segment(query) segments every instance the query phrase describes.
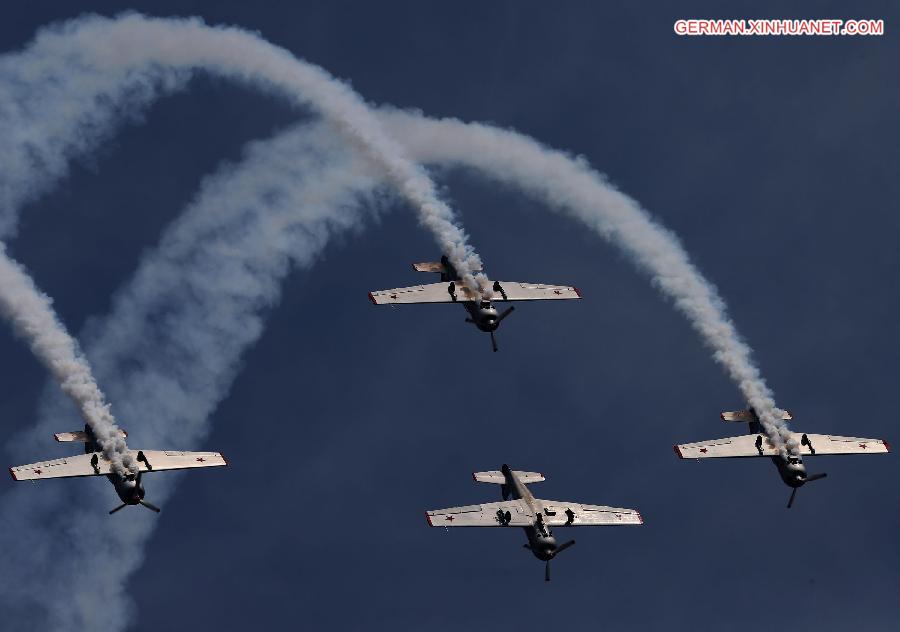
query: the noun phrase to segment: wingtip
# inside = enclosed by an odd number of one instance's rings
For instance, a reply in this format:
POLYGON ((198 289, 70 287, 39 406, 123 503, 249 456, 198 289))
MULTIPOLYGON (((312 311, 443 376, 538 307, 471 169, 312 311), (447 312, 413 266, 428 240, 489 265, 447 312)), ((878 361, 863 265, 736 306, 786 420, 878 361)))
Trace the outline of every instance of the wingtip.
POLYGON ((372 292, 369 292, 368 295, 369 300, 374 304, 378 305, 374 297, 372 292))
POLYGON ((720 419, 723 421, 727 421, 724 412, 720 412, 720 419))
POLYGON ((224 454, 220 453, 219 454, 219 455, 222 459, 224 463, 225 466, 228 466, 228 462, 224 454))
POLYGON ((583 298, 582 297, 582 295, 579 289, 578 288, 573 286, 573 289, 579 299, 583 298))
POLYGON ((682 452, 681 451, 680 446, 676 444, 676 445, 673 446, 673 449, 676 454, 680 459, 684 459, 685 458, 682 452))
POLYGON ((430 515, 426 510, 425 514, 426 520, 429 526, 433 527, 434 526, 432 522, 432 520, 430 515))
POLYGON ((891 452, 891 450, 890 443, 885 439, 881 439, 887 451, 887 452, 891 452))
POLYGON ((644 520, 641 513, 639 511, 635 511, 639 521, 639 524, 642 525, 644 524, 644 520))
POLYGON ((9 470, 11 476, 13 480, 18 480, 12 467, 10 467, 9 470))

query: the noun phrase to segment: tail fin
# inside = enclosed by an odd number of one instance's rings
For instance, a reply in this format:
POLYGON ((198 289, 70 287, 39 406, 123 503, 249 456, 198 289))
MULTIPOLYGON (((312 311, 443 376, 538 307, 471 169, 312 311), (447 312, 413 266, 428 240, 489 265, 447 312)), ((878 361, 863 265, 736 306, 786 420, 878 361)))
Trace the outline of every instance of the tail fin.
MULTIPOLYGON (((473 473, 473 478, 476 482, 499 484, 505 484, 506 480, 501 471, 484 471, 473 473)), ((544 475, 537 472, 515 471, 511 473, 521 482, 526 484, 546 481, 544 475)))
MULTIPOLYGON (((54 436, 57 442, 79 442, 86 443, 90 442, 92 438, 87 431, 75 431, 71 432, 56 433, 54 436)), ((119 429, 120 437, 127 437, 127 433, 124 429, 119 429)))
MULTIPOLYGON (((728 422, 739 422, 746 423, 759 421, 755 411, 751 410, 740 410, 738 411, 725 411, 720 414, 722 420, 728 422)), ((793 420, 790 412, 786 410, 782 412, 780 419, 787 421, 793 420)))

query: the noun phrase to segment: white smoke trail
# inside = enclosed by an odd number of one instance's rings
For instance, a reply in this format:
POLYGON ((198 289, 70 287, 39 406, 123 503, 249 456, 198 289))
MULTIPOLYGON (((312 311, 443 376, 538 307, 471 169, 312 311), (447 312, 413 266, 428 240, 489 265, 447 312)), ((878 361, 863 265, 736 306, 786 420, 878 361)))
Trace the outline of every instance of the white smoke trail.
POLYGON ((0 243, 0 312, 12 325, 16 334, 28 343, 33 352, 57 380, 61 388, 75 403, 84 419, 91 428, 113 470, 123 476, 137 472, 137 464, 128 452, 124 439, 120 435, 109 407, 92 374, 88 362, 55 314, 49 297, 37 289, 30 277, 21 266, 8 257, 5 247, 0 243))
POLYGON ((654 283, 688 319, 751 406, 756 410, 767 433, 784 457, 789 452, 796 454, 797 447, 775 404, 774 397, 752 359, 751 350, 737 332, 716 289, 693 264, 676 236, 656 222, 637 202, 615 189, 604 176, 590 168, 586 161, 546 147, 530 138, 514 132, 476 123, 465 123, 455 119, 432 120, 415 114, 388 109, 383 111, 381 119, 387 130, 404 144, 412 157, 420 162, 462 166, 533 195, 553 208, 568 213, 626 252, 639 267, 649 273, 654 283))
MULTIPOLYGON (((261 144, 248 155, 247 164, 208 181, 194 205, 167 233, 157 253, 144 261, 133 285, 116 299, 113 315, 92 331, 87 348, 120 407, 133 422, 135 439, 173 442, 186 449, 206 433, 206 419, 237 371, 241 352, 255 341, 262 329, 261 314, 279 298, 278 282, 292 266, 309 266, 334 230, 360 225, 359 197, 378 188, 374 171, 310 133, 306 141, 298 134, 295 147, 261 144)), ((195 67, 271 88, 314 107, 360 144, 408 199, 421 201, 434 193, 433 185, 417 166, 408 180, 406 149, 389 155, 401 158, 400 168, 377 150, 400 147, 379 129, 373 145, 366 126, 356 130, 353 116, 336 116, 327 95, 309 96, 310 85, 334 80, 247 33, 233 29, 210 29, 197 22, 164 21, 130 16, 115 21, 93 18, 42 33, 29 51, 47 63, 42 72, 53 75, 55 57, 68 60, 58 72, 76 77, 83 71, 133 82, 137 96, 114 80, 100 83, 93 97, 72 102, 87 104, 95 97, 105 114, 77 113, 41 147, 46 184, 64 174, 66 161, 96 145, 112 127, 114 116, 151 100, 160 90, 177 87, 195 67), (265 54, 250 61, 242 57, 248 52, 265 54)), ((715 291, 694 268, 673 235, 654 223, 636 203, 618 192, 584 164, 513 133, 449 121, 433 122, 395 113, 384 116, 387 125, 421 161, 475 167, 570 212, 633 255, 701 333, 776 439, 780 430, 767 413, 775 404, 715 291)), ((57 491, 45 490, 40 499, 16 489, 0 506, 0 561, 13 572, 0 579, 0 598, 31 623, 49 606, 50 629, 117 629, 129 619, 122 582, 140 563, 150 523, 131 513, 112 525, 92 494, 82 495, 77 507, 57 491)), ((26 185, 0 191, 7 217, 37 192, 26 185)), ((150 493, 157 502, 170 491, 171 481, 153 479, 150 493)), ((461 252, 446 251, 451 257, 478 264, 460 231, 461 252)), ((422 216, 453 221, 440 206, 422 211, 422 216)), ((45 412, 40 427, 50 432, 59 415, 45 412)), ((439 220, 432 227, 439 232, 447 226, 439 220)), ((30 161, 28 141, 21 155, 30 161)))
MULTIPOLYGON (((273 140, 252 144, 240 165, 224 168, 206 180, 186 212, 166 230, 157 249, 143 259, 133 281, 114 298, 112 314, 91 324, 84 336, 86 352, 114 398, 121 418, 127 422, 132 444, 148 447, 190 449, 208 434, 211 414, 239 371, 241 355, 262 333, 265 314, 280 298, 280 283, 292 269, 311 267, 334 233, 361 228, 366 213, 380 209, 383 172, 346 145, 330 126, 291 129, 273 140)), ((108 496, 85 484, 70 488, 72 496, 61 495, 50 483, 39 489, 15 489, 0 500, 0 586, 0 603, 10 625, 16 629, 83 630, 120 630, 130 621, 129 600, 124 590, 125 580, 143 561, 143 546, 155 523, 141 512, 121 511, 113 522, 105 512, 108 496)), ((64 402, 50 398, 42 408, 38 426, 27 440, 29 447, 45 441, 66 417, 64 402)), ((163 503, 177 480, 169 474, 145 476, 148 499, 163 503)))
POLYGON ((438 195, 433 183, 424 170, 405 156, 403 148, 385 133, 365 101, 346 84, 335 79, 323 69, 299 59, 250 32, 238 28, 206 26, 200 19, 165 19, 129 14, 113 19, 90 15, 41 30, 26 51, 5 57, 0 64, 2 117, 12 139, 11 174, 16 184, 0 187, 0 231, 11 230, 18 207, 42 189, 26 175, 33 166, 46 181, 65 175, 65 159, 85 150, 108 134, 116 115, 126 106, 147 103, 158 90, 179 87, 190 73, 199 70, 238 80, 286 96, 295 104, 311 107, 334 124, 373 158, 386 172, 389 179, 417 211, 421 223, 433 234, 442 250, 458 270, 464 284, 478 294, 489 296, 492 290, 484 275, 476 272, 482 264, 448 205, 438 195), (34 128, 16 125, 21 120, 34 121, 29 96, 40 98, 40 120, 34 128), (45 117, 57 108, 65 108, 65 116, 49 122, 45 117), (46 105, 45 98, 55 99, 57 104, 46 105))

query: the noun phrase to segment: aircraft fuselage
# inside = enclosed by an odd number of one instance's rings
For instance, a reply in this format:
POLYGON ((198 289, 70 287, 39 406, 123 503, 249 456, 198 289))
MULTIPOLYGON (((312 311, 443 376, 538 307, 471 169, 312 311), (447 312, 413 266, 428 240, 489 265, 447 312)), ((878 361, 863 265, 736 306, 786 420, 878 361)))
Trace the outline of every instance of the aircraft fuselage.
MULTIPOLYGON (((473 301, 472 300, 460 301, 469 315, 468 321, 475 325, 479 330, 489 333, 494 331, 498 328, 500 319, 497 310, 490 300, 473 301)), ((441 280, 448 283, 448 292, 454 298, 457 294, 457 284, 461 281, 458 273, 446 256, 442 256, 441 261, 445 269, 441 274, 441 280)))
MULTIPOLYGON (((779 456, 775 456, 769 457, 776 468, 783 482, 788 486, 792 488, 799 488, 807 482, 808 475, 801 456, 798 455, 794 456, 789 456, 787 460, 779 456)), ((758 441, 760 447, 767 436, 764 429, 759 421, 753 421, 749 423, 749 430, 750 434, 758 434, 758 441)))
MULTIPOLYGON (((145 491, 141 483, 140 474, 134 478, 124 477, 115 473, 110 473, 106 477, 113 486, 122 503, 126 505, 136 505, 141 503, 145 495, 145 491)), ((86 454, 102 451, 89 426, 85 424, 85 432, 88 438, 84 445, 84 450, 86 454)))
POLYGON ((525 485, 514 476, 508 466, 504 464, 501 469, 506 481, 501 487, 501 493, 504 500, 521 499, 529 506, 536 518, 536 525, 523 527, 528 541, 528 547, 537 558, 543 561, 548 561, 555 555, 557 544, 549 527, 543 523, 543 509, 525 485))

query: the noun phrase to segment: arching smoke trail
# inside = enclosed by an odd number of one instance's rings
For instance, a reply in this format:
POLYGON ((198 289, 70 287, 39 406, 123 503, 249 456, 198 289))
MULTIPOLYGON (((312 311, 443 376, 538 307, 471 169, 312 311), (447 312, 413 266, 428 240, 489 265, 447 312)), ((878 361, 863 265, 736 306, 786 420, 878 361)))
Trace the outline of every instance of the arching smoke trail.
POLYGON ((21 266, 9 258, 4 247, 0 243, 0 312, 12 325, 16 333, 28 343, 33 352, 53 375, 62 389, 76 405, 86 423, 90 426, 113 470, 124 476, 138 471, 136 465, 119 433, 109 407, 92 374, 88 362, 55 314, 49 297, 37 289, 30 277, 21 266))
POLYGON ((18 207, 41 190, 43 184, 26 176, 33 167, 40 179, 51 180, 65 174, 65 159, 88 149, 108 134, 117 114, 127 106, 148 103, 157 91, 181 86, 190 73, 199 70, 234 79, 287 97, 295 104, 310 107, 330 121, 369 154, 418 213, 420 222, 433 233, 440 247, 460 273, 464 284, 478 294, 491 295, 485 275, 475 272, 482 266, 479 258, 425 171, 406 157, 403 148, 383 132, 377 119, 360 95, 321 68, 294 57, 288 50, 272 45, 253 33, 236 28, 206 26, 200 19, 162 19, 130 14, 114 19, 90 16, 43 29, 25 51, 0 60, 0 119, 8 126, 13 147, 10 157, 12 185, 0 184, 0 230, 11 230, 18 207), (35 121, 29 97, 39 97, 41 117, 34 128, 18 126, 20 120, 35 121), (45 118, 64 107, 64 115, 57 119, 45 118), (59 99, 58 104, 46 104, 45 98, 59 99))
MULTIPOLYGON (((134 439, 188 448, 207 432, 207 418, 238 370, 241 353, 260 336, 263 313, 279 298, 279 282, 292 266, 309 267, 334 231, 361 225, 360 199, 376 190, 382 173, 409 199, 421 201, 434 193, 433 184, 406 156, 425 162, 464 165, 521 188, 576 217, 628 252, 687 316, 755 408, 775 441, 784 430, 771 413, 775 404, 714 289, 692 265, 675 237, 583 163, 514 133, 455 121, 430 121, 394 112, 381 120, 403 146, 377 128, 374 144, 356 119, 330 107, 348 93, 370 121, 371 115, 356 95, 324 73, 237 29, 212 29, 194 21, 151 20, 135 15, 113 21, 93 17, 42 33, 26 53, 46 64, 19 82, 45 78, 51 85, 63 75, 118 78, 89 85, 94 92, 72 101, 85 107, 41 142, 18 138, 23 178, 8 189, 0 185, 0 202, 10 230, 18 207, 38 192, 25 176, 34 159, 46 186, 65 173, 65 161, 94 147, 130 107, 144 105, 162 91, 177 87, 197 68, 275 90, 318 110, 366 151, 378 168, 344 151, 327 132, 298 131, 249 151, 246 163, 207 181, 191 209, 167 231, 157 252, 143 261, 134 283, 115 300, 113 315, 91 329, 86 349, 132 428, 134 439), (378 151, 397 148, 398 164, 378 151), (331 87, 322 94, 314 92, 320 80, 331 87), (66 59, 61 68, 51 62, 66 59)), ((78 487, 78 503, 60 491, 46 486, 39 498, 17 489, 0 503, 0 561, 9 572, 0 578, 0 598, 23 619, 51 629, 121 629, 128 619, 123 580, 141 563, 142 545, 153 524, 134 513, 124 513, 116 524, 108 522, 100 496, 78 487)), ((43 433, 58 429, 59 404, 46 405, 39 426, 43 433)), ((158 502, 168 496, 173 479, 154 478, 149 492, 158 502)), ((478 260, 459 231, 462 252, 445 251, 470 263, 478 260)), ((453 225, 447 206, 427 209, 453 225)), ((80 89, 75 79, 67 89, 80 89)))
MULTIPOLYGON (((261 336, 265 315, 280 298, 280 283, 292 269, 310 267, 334 233, 361 227, 367 213, 377 211, 382 199, 383 171, 347 146, 329 125, 291 129, 273 140, 252 144, 240 165, 225 168, 205 180, 194 202, 165 232, 157 249, 142 261, 133 281, 114 298, 112 314, 91 324, 83 337, 87 354, 108 387, 135 446, 190 449, 208 434, 211 413, 226 393, 240 367, 241 355, 261 336)), ((103 504, 109 497, 81 481, 63 494, 60 487, 45 483, 37 495, 33 489, 15 489, 0 501, 0 590, 2 609, 20 629, 79 630, 121 630, 131 618, 124 580, 143 562, 143 546, 155 523, 141 512, 122 511, 111 521, 103 504)), ((43 446, 68 413, 59 398, 45 399, 37 428, 26 443, 43 446)), ((157 474, 146 478, 148 498, 164 503, 177 479, 171 475, 157 474)))
POLYGON ((604 238, 620 247, 642 269, 649 273, 654 283, 685 316, 741 391, 749 405, 756 410, 765 429, 783 456, 798 448, 780 414, 773 396, 752 359, 751 350, 738 333, 716 289, 693 264, 676 236, 658 223, 634 200, 615 189, 604 176, 593 170, 585 161, 548 148, 521 134, 477 123, 465 123, 455 119, 431 120, 415 114, 384 109, 381 120, 390 133, 403 142, 412 157, 419 162, 461 166, 529 193, 554 208, 577 218, 604 238))

